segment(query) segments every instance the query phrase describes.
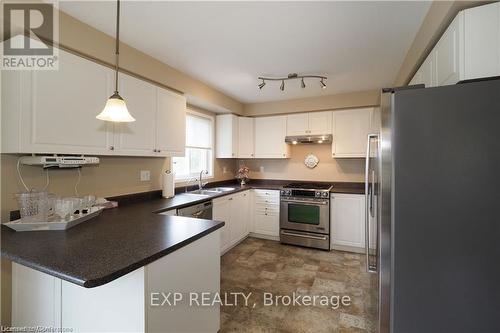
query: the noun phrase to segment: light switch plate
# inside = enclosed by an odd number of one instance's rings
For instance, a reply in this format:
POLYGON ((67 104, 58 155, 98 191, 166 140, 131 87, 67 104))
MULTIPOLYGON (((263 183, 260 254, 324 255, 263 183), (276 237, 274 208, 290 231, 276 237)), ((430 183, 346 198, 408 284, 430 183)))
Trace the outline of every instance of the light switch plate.
POLYGON ((140 173, 140 180, 143 181, 150 181, 151 175, 149 170, 141 170, 140 173))

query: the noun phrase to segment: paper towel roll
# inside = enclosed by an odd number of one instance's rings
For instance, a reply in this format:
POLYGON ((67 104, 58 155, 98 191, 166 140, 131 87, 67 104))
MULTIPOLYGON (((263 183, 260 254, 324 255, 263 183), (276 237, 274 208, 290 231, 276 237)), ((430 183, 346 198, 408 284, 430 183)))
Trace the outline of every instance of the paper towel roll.
POLYGON ((163 173, 163 177, 162 196, 165 198, 170 198, 174 196, 175 194, 175 187, 174 174, 172 171, 168 170, 163 173))

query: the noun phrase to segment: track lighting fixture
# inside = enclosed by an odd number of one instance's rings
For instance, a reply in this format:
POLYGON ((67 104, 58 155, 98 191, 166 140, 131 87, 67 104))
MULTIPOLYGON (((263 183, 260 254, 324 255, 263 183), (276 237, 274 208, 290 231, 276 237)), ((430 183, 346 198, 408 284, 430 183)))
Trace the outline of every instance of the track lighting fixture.
POLYGON ((320 81, 321 87, 322 89, 326 89, 326 83, 325 85, 323 77, 320 81))
POLYGON ((286 77, 259 77, 257 78, 263 81, 258 85, 259 89, 261 89, 266 85, 266 81, 281 81, 280 90, 284 92, 285 85, 284 81, 289 80, 300 79, 301 81, 301 88, 305 88, 306 86, 304 80, 304 78, 309 78, 320 79, 320 84, 323 89, 325 89, 326 85, 324 81, 328 78, 327 77, 318 75, 299 75, 296 73, 291 73, 286 77))

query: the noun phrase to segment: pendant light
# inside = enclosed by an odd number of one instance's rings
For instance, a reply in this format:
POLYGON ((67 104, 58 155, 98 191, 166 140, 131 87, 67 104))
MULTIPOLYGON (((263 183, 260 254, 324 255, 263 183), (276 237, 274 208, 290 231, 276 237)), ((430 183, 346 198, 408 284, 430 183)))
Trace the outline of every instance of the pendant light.
POLYGON ((120 0, 117 0, 117 10, 116 33, 116 40, 115 53, 116 57, 115 62, 115 90, 113 94, 108 99, 102 112, 96 116, 97 119, 106 121, 117 122, 133 122, 136 120, 130 114, 128 110, 125 102, 118 92, 118 80, 119 58, 119 30, 120 8, 120 0))

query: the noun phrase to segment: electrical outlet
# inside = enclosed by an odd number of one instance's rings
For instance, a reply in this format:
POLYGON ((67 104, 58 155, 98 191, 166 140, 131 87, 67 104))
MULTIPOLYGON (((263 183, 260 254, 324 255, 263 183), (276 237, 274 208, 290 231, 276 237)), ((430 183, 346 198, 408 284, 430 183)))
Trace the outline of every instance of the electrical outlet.
POLYGON ((260 166, 259 171, 260 169, 260 173, 264 173, 264 166, 260 166))
POLYGON ((225 174, 229 171, 227 171, 227 167, 225 165, 223 168, 223 174, 225 174))
POLYGON ((143 181, 150 181, 151 175, 149 170, 141 170, 140 173, 140 180, 143 181))

